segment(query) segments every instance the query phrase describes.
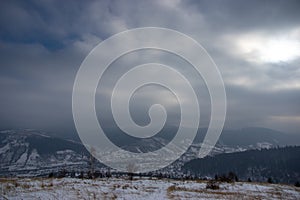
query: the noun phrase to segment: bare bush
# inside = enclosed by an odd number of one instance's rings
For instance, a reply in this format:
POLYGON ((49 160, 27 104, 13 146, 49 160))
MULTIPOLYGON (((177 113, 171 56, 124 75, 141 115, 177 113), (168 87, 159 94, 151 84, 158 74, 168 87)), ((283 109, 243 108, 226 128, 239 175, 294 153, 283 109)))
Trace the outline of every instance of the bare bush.
POLYGON ((206 189, 211 189, 215 190, 220 189, 219 183, 218 182, 214 180, 211 180, 207 182, 206 189))

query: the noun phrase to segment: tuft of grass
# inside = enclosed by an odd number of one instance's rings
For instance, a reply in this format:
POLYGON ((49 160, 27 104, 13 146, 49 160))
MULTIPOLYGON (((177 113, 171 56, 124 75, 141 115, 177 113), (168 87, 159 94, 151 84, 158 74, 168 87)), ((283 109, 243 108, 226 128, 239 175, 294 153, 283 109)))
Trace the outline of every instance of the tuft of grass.
POLYGON ((174 191, 176 191, 176 186, 175 185, 171 185, 173 186, 169 186, 167 189, 167 192, 170 193, 174 191))
POLYGON ((29 189, 31 186, 32 185, 26 184, 22 184, 21 187, 25 189, 29 189))
POLYGON ((8 191, 12 189, 13 188, 12 185, 8 184, 6 184, 5 189, 6 190, 8 191))

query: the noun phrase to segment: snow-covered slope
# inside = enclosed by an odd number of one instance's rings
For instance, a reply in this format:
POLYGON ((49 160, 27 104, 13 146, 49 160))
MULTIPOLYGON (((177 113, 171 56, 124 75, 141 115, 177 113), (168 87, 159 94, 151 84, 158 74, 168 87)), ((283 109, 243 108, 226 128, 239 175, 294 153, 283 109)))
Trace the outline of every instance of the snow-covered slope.
POLYGON ((293 186, 274 184, 246 183, 241 182, 231 183, 220 183, 220 189, 214 190, 206 189, 206 181, 178 181, 165 179, 159 180, 138 179, 131 181, 123 179, 115 179, 117 178, 106 179, 86 180, 65 178, 63 179, 0 179, 1 189, 1 197, 9 199, 126 199, 153 199, 157 200, 164 199, 292 199, 300 199, 300 189, 293 186))
POLYGON ((53 171, 57 171, 64 169, 72 170, 73 168, 77 171, 83 168, 87 168, 89 159, 89 155, 82 144, 72 141, 51 137, 37 131, 27 130, 17 131, 12 130, 8 131, 0 131, 0 175, 8 176, 17 174, 18 175, 24 175, 28 176, 44 174, 48 174, 53 171))

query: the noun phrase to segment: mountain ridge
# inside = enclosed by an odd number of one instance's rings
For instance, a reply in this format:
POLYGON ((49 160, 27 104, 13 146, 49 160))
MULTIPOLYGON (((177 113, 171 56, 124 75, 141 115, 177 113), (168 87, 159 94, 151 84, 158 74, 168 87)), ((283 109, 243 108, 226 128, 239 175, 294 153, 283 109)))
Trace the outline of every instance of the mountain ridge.
MULTIPOLYGON (((91 156, 84 146, 80 141, 73 140, 56 137, 50 135, 44 131, 29 129, 23 130, 4 130, 0 131, 0 175, 16 174, 15 175, 23 174, 25 175, 35 170, 39 174, 46 174, 53 170, 60 170, 64 169, 73 170, 89 170, 91 156)), ((279 146, 290 145, 287 143, 291 141, 298 143, 297 137, 292 136, 276 131, 269 129, 252 127, 234 131, 228 130, 224 130, 218 142, 209 155, 212 156, 225 153, 240 152, 253 149, 273 148, 279 146), (248 142, 240 142, 243 138, 243 132, 248 142), (266 134, 269 137, 259 137, 266 134), (253 137, 250 141, 249 137, 253 137), (241 136, 236 136, 240 134, 241 136)), ((190 147, 181 157, 170 166, 160 170, 164 173, 174 172, 178 174, 182 172, 181 167, 186 163, 196 158, 201 147, 202 141, 206 133, 206 129, 199 129, 199 133, 190 147)), ((144 151, 150 151, 156 148, 156 145, 162 145, 166 143, 163 139, 156 140, 146 148, 143 142, 134 144, 137 146, 124 146, 123 149, 129 148, 133 151, 140 153, 144 151)), ((97 167, 106 167, 95 159, 97 167)))

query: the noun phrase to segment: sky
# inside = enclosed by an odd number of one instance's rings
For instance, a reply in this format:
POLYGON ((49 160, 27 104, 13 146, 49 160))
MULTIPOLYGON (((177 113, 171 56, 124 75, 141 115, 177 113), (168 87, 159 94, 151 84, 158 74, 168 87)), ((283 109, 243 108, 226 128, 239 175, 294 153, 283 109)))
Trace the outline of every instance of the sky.
MULTIPOLYGON (((227 96, 227 114, 225 124, 225 129, 234 129, 246 127, 265 127, 293 134, 300 134, 300 2, 296 0, 256 0, 250 1, 230 0, 226 1, 160 0, 147 1, 143 0, 111 1, 52 1, 48 0, 8 1, 1 1, 0 14, 0 129, 21 128, 39 129, 60 134, 76 133, 72 115, 72 90, 77 71, 84 59, 96 45, 113 35, 126 30, 142 27, 162 27, 177 30, 195 39, 205 48, 218 67, 223 78, 227 96)), ((162 88, 157 89, 145 87, 132 98, 132 116, 139 125, 146 125, 149 121, 146 108, 157 101, 162 101, 165 106, 170 108, 171 117, 168 123, 178 123, 178 118, 172 116, 178 114, 178 108, 173 107, 172 94, 162 88)), ((180 65, 180 61, 170 55, 165 58, 164 53, 160 52, 158 58, 156 52, 144 51, 137 53, 115 63, 111 70, 111 74, 116 74, 118 66, 148 61, 155 57, 159 61, 175 65, 178 70, 185 70, 185 64, 180 65)), ((204 96, 200 104, 203 108, 204 116, 200 126, 207 127, 209 118, 209 100, 200 81, 194 84, 202 90, 197 97, 204 96)), ((101 108, 101 104, 105 99, 104 93, 111 90, 111 85, 104 85, 97 88, 97 111, 105 113, 107 107, 101 108)), ((108 73, 105 80, 115 79, 108 73)), ((192 77, 191 82, 198 80, 192 77)))

